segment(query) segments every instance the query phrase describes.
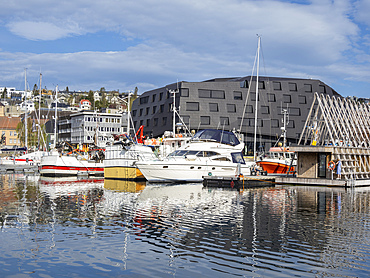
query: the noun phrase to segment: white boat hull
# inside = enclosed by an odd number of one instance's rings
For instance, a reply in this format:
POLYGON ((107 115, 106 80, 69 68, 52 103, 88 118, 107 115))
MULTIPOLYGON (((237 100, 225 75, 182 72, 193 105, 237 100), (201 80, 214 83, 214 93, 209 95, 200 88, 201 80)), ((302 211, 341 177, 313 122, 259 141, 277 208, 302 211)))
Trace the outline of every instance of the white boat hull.
MULTIPOLYGON (((233 163, 216 163, 214 162, 209 164, 199 163, 199 164, 192 162, 182 161, 176 162, 172 160, 170 164, 166 161, 155 161, 151 162, 141 162, 136 165, 149 182, 202 182, 204 176, 237 176, 239 173, 237 164, 233 163)), ((255 163, 249 163, 247 164, 241 164, 240 173, 244 175, 250 175, 250 167, 255 163)))
POLYGON ((74 156, 61 156, 55 153, 48 156, 42 158, 39 170, 41 176, 56 177, 76 176, 80 175, 95 176, 103 176, 104 172, 103 163, 97 163, 93 161, 81 160, 74 156))

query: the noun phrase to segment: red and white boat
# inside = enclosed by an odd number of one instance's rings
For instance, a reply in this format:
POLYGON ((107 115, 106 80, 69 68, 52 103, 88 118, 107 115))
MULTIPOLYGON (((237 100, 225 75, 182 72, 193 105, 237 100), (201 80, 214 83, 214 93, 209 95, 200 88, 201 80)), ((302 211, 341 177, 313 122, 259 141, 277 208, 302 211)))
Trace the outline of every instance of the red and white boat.
POLYGON ((283 121, 283 127, 281 128, 282 132, 281 138, 283 138, 283 143, 280 142, 278 147, 271 147, 269 151, 265 157, 258 161, 256 161, 257 165, 261 167, 269 174, 287 174, 287 172, 294 173, 296 166, 296 161, 294 158, 295 155, 294 152, 289 151, 289 147, 287 147, 286 130, 287 125, 289 121, 288 109, 281 109, 284 116, 283 121))
POLYGON ((294 160, 294 152, 289 151, 289 147, 271 147, 266 157, 265 157, 261 160, 257 161, 257 165, 263 168, 264 171, 267 171, 268 174, 287 174, 288 171, 291 164, 292 164, 292 169, 291 167, 290 171, 294 171, 296 166, 296 160, 294 160))
POLYGON ((58 151, 54 150, 48 155, 43 157, 40 164, 39 171, 41 176, 52 177, 80 176, 104 176, 104 167, 102 162, 96 162, 95 160, 91 160, 81 155, 61 155, 58 151))
POLYGON ((42 157, 46 155, 48 153, 46 152, 41 151, 38 151, 34 152, 30 152, 19 156, 15 156, 1 157, 0 160, 0 165, 36 165, 40 164, 42 157))

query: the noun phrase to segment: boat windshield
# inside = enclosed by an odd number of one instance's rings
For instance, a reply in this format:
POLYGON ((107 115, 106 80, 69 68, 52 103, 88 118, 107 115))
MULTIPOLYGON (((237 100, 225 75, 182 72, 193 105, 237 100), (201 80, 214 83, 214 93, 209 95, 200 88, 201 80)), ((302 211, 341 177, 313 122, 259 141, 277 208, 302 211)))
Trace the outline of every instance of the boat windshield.
POLYGON ((193 151, 181 150, 177 150, 173 152, 168 156, 171 157, 182 157, 192 155, 192 156, 203 157, 209 157, 217 155, 219 155, 219 153, 212 151, 193 151))
POLYGON ((220 142, 224 144, 227 144, 235 146, 235 145, 239 145, 240 143, 238 139, 233 132, 218 130, 210 129, 206 129, 204 130, 199 131, 193 136, 192 140, 200 140, 211 141, 220 142))

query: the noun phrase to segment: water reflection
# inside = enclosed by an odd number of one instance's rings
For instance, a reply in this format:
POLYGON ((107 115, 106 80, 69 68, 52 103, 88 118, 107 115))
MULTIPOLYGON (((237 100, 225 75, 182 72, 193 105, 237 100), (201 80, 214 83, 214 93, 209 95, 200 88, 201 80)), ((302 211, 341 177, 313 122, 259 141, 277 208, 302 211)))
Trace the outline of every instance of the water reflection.
POLYGON ((0 239, 5 241, 16 234, 15 243, 3 245, 0 249, 2 258, 13 257, 18 268, 10 268, 6 271, 0 270, 0 276, 16 274, 19 268, 23 271, 37 271, 26 254, 30 252, 45 264, 43 270, 51 276, 56 263, 75 273, 93 273, 87 276, 119 276, 124 274, 147 276, 190 276, 241 275, 249 277, 284 276, 364 276, 369 270, 369 218, 369 189, 348 190, 317 187, 293 187, 287 186, 249 189, 243 191, 205 188, 200 184, 158 185, 111 180, 76 180, 46 179, 28 176, 6 175, 1 178, 0 197, 0 216, 1 228, 0 239))

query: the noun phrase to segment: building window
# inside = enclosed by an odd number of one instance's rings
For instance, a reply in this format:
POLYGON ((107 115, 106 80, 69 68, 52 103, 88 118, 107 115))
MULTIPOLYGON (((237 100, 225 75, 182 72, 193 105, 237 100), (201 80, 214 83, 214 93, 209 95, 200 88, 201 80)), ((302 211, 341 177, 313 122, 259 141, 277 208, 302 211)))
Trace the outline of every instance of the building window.
POLYGON ((182 118, 185 124, 188 125, 190 124, 190 116, 182 116, 182 118))
POLYGON ((146 122, 146 126, 149 127, 150 123, 150 119, 147 119, 146 122))
POLYGON ((147 97, 141 97, 140 100, 140 104, 144 104, 148 103, 149 97, 150 96, 145 96, 147 97))
POLYGON ((269 93, 267 93, 268 101, 269 102, 276 102, 275 94, 269 93))
POLYGON ((288 95, 284 94, 283 97, 283 102, 286 103, 291 103, 291 95, 288 95))
POLYGON ((229 124, 229 117, 220 117, 220 122, 221 126, 228 126, 229 124))
POLYGON ((247 105, 246 108, 246 112, 244 113, 253 113, 253 106, 251 105, 247 105))
POLYGON ((169 103, 168 108, 168 112, 174 111, 172 109, 173 103, 169 103))
POLYGON ((199 103, 197 102, 186 102, 186 111, 199 111, 199 103))
POLYGON ((214 90, 198 89, 198 94, 199 98, 209 98, 220 99, 224 99, 225 97, 225 92, 222 90, 214 90))
POLYGON ((261 114, 270 114, 269 111, 269 106, 261 106, 261 114))
POLYGON ((297 91, 297 84, 295 83, 289 83, 289 91, 297 91))
POLYGON ((160 102, 163 98, 163 93, 162 91, 159 95, 159 100, 160 102))
MULTIPOLYGON (((256 93, 255 92, 251 92, 250 95, 251 101, 256 101, 256 93)), ((258 101, 260 101, 260 95, 258 95, 258 101)))
POLYGON ((142 107, 139 111, 139 116, 142 116, 143 115, 143 111, 142 107))
POLYGON ((140 120, 140 126, 144 125, 143 124, 143 120, 140 120))
POLYGON ((212 112, 217 112, 219 111, 218 107, 218 103, 209 103, 209 111, 212 112))
POLYGON ((233 94, 234 92, 234 100, 242 100, 242 92, 238 91, 234 91, 233 94))
POLYGON ((201 116, 200 119, 200 124, 203 125, 210 125, 210 116, 201 116))
POLYGON ((274 81, 273 84, 273 89, 276 90, 282 90, 281 83, 281 82, 274 81))
POLYGON ((304 84, 304 88, 305 92, 312 92, 312 84, 304 84))
POLYGON ((158 112, 163 113, 164 111, 164 104, 163 104, 161 105, 160 106, 160 111, 158 112))
POLYGON ((170 91, 167 91, 167 99, 171 98, 172 96, 170 91))
POLYGON ((156 94, 153 94, 152 97, 152 102, 155 102, 156 98, 156 94))
POLYGON ((275 119, 272 119, 271 122, 271 128, 278 128, 279 126, 279 120, 275 119))
POLYGON ((189 97, 189 89, 187 88, 182 88, 181 91, 181 96, 184 97, 189 97))
POLYGON ((211 98, 211 90, 198 89, 198 94, 199 98, 211 98))
POLYGON ((265 82, 263 81, 259 81, 258 88, 261 89, 265 89, 265 82))
POLYGON ((146 115, 150 114, 149 113, 149 109, 151 108, 147 107, 146 110, 146 115))
POLYGON ((289 115, 294 116, 301 116, 301 113, 300 108, 289 107, 289 115))
POLYGON ((227 112, 230 113, 236 113, 236 105, 234 104, 227 104, 227 112))
POLYGON ((306 96, 299 95, 298 98, 298 103, 301 104, 306 104, 307 103, 306 100, 306 96))
POLYGON ((287 124, 287 128, 295 128, 295 124, 294 120, 289 120, 289 122, 287 124))
POLYGON ((162 120, 162 124, 164 127, 167 123, 167 117, 163 117, 162 120))
POLYGON ((153 106, 152 109, 152 114, 155 114, 156 112, 156 107, 158 106, 153 106))
POLYGON ((242 81, 240 83, 240 88, 248 88, 248 81, 246 80, 242 81))
POLYGON ((222 90, 212 90, 211 93, 211 97, 217 99, 225 99, 225 92, 222 90))
POLYGON ((153 126, 157 126, 158 124, 158 118, 154 118, 153 121, 153 126))
POLYGON ((326 87, 323 85, 319 85, 319 93, 325 94, 326 92, 326 87))

